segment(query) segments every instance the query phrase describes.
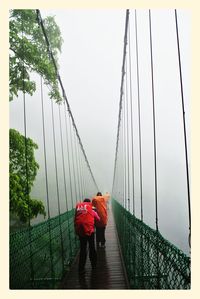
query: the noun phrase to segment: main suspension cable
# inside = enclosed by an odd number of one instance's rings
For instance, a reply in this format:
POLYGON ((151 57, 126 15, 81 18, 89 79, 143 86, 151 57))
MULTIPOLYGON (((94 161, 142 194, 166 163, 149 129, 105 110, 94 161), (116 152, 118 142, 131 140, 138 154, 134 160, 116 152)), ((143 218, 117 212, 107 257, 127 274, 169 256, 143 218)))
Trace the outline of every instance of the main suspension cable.
POLYGON ((118 118, 117 137, 115 153, 114 169, 113 180, 112 193, 114 190, 114 185, 116 173, 117 159, 119 147, 119 137, 121 122, 122 114, 122 110, 123 92, 124 83, 125 69, 126 50, 127 44, 127 37, 129 18, 129 9, 127 9, 126 12, 125 26, 124 41, 123 53, 122 72, 121 81, 120 92, 119 111, 118 118))
POLYGON ((183 124, 184 132, 184 136, 185 152, 186 168, 187 186, 188 204, 188 208, 189 226, 189 245, 191 246, 190 242, 191 232, 191 215, 190 196, 190 191, 189 172, 188 160, 187 143, 186 122, 185 117, 185 115, 184 98, 183 87, 182 70, 181 63, 180 46, 179 37, 178 22, 177 15, 177 11, 175 8, 175 14, 176 32, 177 39, 178 57, 179 66, 180 84, 181 90, 182 108, 183 124))
POLYGON ((51 48, 48 37, 47 36, 46 30, 44 26, 40 11, 39 9, 36 9, 38 24, 41 26, 45 40, 47 45, 47 49, 50 57, 51 57, 55 69, 56 75, 57 73, 57 78, 61 88, 64 100, 65 100, 67 106, 67 110, 69 114, 72 121, 72 124, 76 132, 77 137, 79 141, 80 146, 83 153, 84 158, 88 168, 94 184, 96 188, 97 191, 98 189, 98 187, 93 174, 87 157, 85 151, 79 134, 74 119, 65 91, 60 75, 58 71, 58 70, 54 56, 51 50, 51 48))

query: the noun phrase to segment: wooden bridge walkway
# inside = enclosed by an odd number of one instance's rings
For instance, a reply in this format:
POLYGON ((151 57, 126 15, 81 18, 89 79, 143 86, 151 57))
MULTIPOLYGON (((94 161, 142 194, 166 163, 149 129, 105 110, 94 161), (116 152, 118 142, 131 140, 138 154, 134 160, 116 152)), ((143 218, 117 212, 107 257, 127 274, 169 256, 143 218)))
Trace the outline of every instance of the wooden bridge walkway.
POLYGON ((97 248, 97 254, 98 260, 96 269, 92 270, 89 259, 87 256, 86 268, 86 272, 83 276, 78 274, 78 258, 72 267, 69 273, 65 276, 60 285, 60 289, 128 289, 128 285, 120 251, 113 215, 110 208, 108 217, 109 217, 105 235, 106 237, 106 248, 97 248))

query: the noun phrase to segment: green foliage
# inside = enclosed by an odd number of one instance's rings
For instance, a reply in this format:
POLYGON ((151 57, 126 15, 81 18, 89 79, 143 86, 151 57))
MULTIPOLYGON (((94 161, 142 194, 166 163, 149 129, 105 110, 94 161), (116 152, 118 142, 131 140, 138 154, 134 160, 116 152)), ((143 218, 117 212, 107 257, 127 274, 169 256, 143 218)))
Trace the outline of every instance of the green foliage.
POLYGON ((38 148, 37 144, 33 142, 33 140, 29 138, 26 138, 14 129, 10 129, 10 163, 9 167, 10 179, 10 211, 17 215, 22 222, 26 222, 40 214, 46 215, 44 206, 42 201, 35 199, 31 199, 30 196, 31 189, 39 168, 38 164, 35 160, 34 154, 34 150, 38 148))
MULTIPOLYGON (((10 10, 10 33, 9 37, 10 47, 10 58, 9 62, 10 80, 10 100, 13 100, 13 96, 18 96, 18 91, 23 91, 31 95, 36 91, 36 84, 31 78, 31 72, 36 72, 42 76, 46 85, 49 87, 49 96, 58 102, 62 100, 59 90, 56 71, 53 64, 49 56, 45 39, 41 28, 38 24, 36 10, 10 10)), ((61 52, 62 41, 60 29, 55 22, 54 17, 48 16, 43 21, 55 61, 57 62, 58 52, 61 52)))

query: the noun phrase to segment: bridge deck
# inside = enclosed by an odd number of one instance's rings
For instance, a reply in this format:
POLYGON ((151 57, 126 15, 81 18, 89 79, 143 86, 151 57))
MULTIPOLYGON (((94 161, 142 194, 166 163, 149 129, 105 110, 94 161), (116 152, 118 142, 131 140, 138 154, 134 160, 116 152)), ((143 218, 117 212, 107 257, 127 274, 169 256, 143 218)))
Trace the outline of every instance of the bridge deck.
POLYGON ((82 277, 78 273, 78 258, 68 274, 64 278, 61 283, 60 289, 127 289, 128 286, 120 252, 116 232, 112 211, 109 209, 109 217, 105 235, 106 237, 106 249, 101 248, 97 249, 98 264, 96 269, 92 271, 89 259, 87 256, 86 268, 86 272, 82 277))

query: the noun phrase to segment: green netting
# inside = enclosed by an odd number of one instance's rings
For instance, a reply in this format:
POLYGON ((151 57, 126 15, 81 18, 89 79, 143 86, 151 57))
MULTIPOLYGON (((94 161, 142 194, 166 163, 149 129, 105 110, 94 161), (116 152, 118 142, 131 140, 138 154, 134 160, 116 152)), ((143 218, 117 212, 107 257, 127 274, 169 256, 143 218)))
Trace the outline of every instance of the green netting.
POLYGON ((123 208, 116 200, 112 200, 114 216, 120 243, 130 285, 130 288, 135 289, 190 289, 190 258, 184 254, 184 253, 162 237, 160 233, 152 229, 123 208))
POLYGON ((50 219, 37 225, 22 230, 11 234, 10 237, 10 289, 31 289, 38 288, 40 289, 55 288, 58 281, 60 281, 64 273, 68 270, 78 251, 79 247, 79 243, 74 231, 74 209, 61 215, 50 219))

